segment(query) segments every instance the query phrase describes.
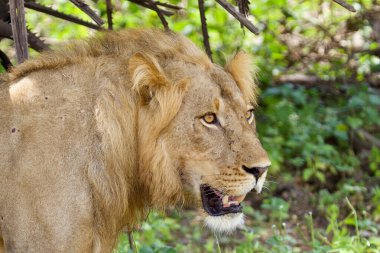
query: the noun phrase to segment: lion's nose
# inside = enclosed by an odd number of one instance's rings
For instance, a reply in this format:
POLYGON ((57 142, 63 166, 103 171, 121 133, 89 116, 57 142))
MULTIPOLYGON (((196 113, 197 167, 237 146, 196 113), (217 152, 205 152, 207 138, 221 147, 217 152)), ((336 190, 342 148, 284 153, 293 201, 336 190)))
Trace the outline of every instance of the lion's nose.
POLYGON ((248 173, 254 175, 256 179, 260 178, 264 172, 265 173, 268 170, 269 166, 259 167, 252 167, 250 168, 243 165, 243 169, 248 173))

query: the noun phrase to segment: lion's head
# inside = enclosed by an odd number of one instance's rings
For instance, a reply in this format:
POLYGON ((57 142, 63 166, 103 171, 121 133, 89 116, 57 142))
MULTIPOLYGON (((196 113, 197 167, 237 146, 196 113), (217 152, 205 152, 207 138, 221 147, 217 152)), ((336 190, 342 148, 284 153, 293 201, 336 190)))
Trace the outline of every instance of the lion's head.
POLYGON ((240 52, 223 68, 209 62, 201 64, 191 62, 171 60, 157 60, 153 57, 140 53, 132 57, 128 63, 134 87, 143 98, 141 102, 144 109, 139 114, 140 136, 140 179, 148 190, 152 206, 164 208, 168 205, 182 201, 186 204, 196 204, 201 210, 204 216, 206 225, 216 232, 230 232, 243 223, 242 205, 240 205, 247 193, 253 190, 261 192, 270 162, 256 134, 256 125, 254 111, 256 104, 256 88, 251 67, 251 61, 247 54, 240 52))

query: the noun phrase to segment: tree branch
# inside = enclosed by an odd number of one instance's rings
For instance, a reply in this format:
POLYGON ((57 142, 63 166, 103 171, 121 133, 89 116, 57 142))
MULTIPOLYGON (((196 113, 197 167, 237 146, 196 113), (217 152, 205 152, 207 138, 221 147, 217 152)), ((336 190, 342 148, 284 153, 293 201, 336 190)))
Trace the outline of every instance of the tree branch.
POLYGON ((253 33, 257 35, 259 32, 258 28, 253 25, 244 15, 237 11, 236 11, 235 7, 226 1, 224 0, 216 0, 219 4, 233 16, 244 26, 253 33))
POLYGON ((11 20, 12 34, 15 45, 18 63, 21 63, 28 59, 28 45, 27 32, 25 18, 24 4, 24 0, 10 0, 9 5, 11 20))
POLYGON ((129 247, 133 252, 134 248, 134 245, 132 236, 132 232, 127 232, 128 236, 129 247))
POLYGON ((11 62, 7 56, 4 52, 0 50, 0 58, 1 64, 4 68, 5 70, 9 71, 9 69, 13 66, 11 62))
POLYGON ((101 27, 95 24, 85 21, 82 20, 74 16, 66 14, 60 12, 45 6, 39 4, 34 2, 26 1, 25 3, 25 7, 40 12, 59 18, 74 23, 85 26, 92 29, 98 30, 102 29, 101 27))
MULTIPOLYGON (((39 52, 43 50, 44 50, 48 49, 48 45, 37 36, 28 30, 27 29, 28 37, 28 43, 31 48, 39 52)), ((0 19, 0 38, 2 38, 13 39, 12 32, 11 24, 8 23, 0 19)))
POLYGON ((167 22, 163 14, 159 8, 157 7, 156 3, 152 0, 148 0, 149 5, 151 6, 154 11, 156 11, 156 12, 160 19, 165 29, 166 30, 170 30, 167 22))
POLYGON ((333 0, 334 2, 340 5, 348 10, 352 12, 356 12, 355 8, 351 5, 342 0, 333 0))
POLYGON ((212 54, 209 41, 209 37, 207 27, 207 22, 205 14, 204 1, 202 0, 198 0, 199 10, 200 14, 201 22, 202 29, 203 41, 205 48, 207 54, 211 61, 213 61, 212 56, 212 54))
POLYGON ((27 28, 28 36, 28 42, 30 47, 35 50, 39 52, 49 49, 49 46, 35 34, 33 33, 28 29, 27 28))
POLYGON ((10 24, 0 19, 0 38, 5 38, 12 39, 12 28, 10 24))
POLYGON ((236 3, 238 7, 239 12, 243 14, 246 18, 249 14, 249 4, 250 4, 249 0, 236 0, 236 3))
POLYGON ((177 10, 181 10, 182 8, 182 7, 177 6, 166 3, 162 3, 157 1, 156 2, 155 1, 156 5, 161 6, 172 9, 177 10))
MULTIPOLYGON (((129 1, 148 9, 154 10, 154 9, 150 4, 145 2, 146 1, 134 0, 129 0, 129 1)), ((160 9, 160 10, 163 15, 170 16, 174 14, 174 12, 169 11, 160 9)))
POLYGON ((85 13, 92 19, 100 26, 101 26, 105 23, 104 22, 89 6, 81 0, 70 0, 70 2, 71 2, 75 5, 85 13))
POLYGON ((112 5, 111 0, 106 0, 106 6, 107 18, 108 28, 109 30, 113 30, 112 9, 112 5))

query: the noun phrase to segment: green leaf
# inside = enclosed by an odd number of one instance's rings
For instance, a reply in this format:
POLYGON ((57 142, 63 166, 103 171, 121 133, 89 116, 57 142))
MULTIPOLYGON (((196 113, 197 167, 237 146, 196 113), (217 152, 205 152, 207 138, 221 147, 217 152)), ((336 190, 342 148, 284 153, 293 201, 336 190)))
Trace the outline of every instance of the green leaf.
POLYGON ((349 116, 347 119, 347 122, 350 127, 356 129, 363 125, 363 121, 360 118, 354 117, 349 116))
POLYGON ((306 168, 303 172, 303 180, 307 181, 311 178, 314 173, 314 170, 311 168, 306 168))

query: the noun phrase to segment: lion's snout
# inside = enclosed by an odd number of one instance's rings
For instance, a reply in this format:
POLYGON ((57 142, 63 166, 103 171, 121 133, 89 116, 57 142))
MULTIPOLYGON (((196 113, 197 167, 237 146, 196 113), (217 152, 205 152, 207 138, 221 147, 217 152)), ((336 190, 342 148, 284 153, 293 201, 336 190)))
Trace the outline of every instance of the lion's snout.
POLYGON ((257 180, 268 170, 269 166, 261 167, 252 167, 250 168, 243 165, 243 170, 248 173, 253 175, 256 179, 257 180))

